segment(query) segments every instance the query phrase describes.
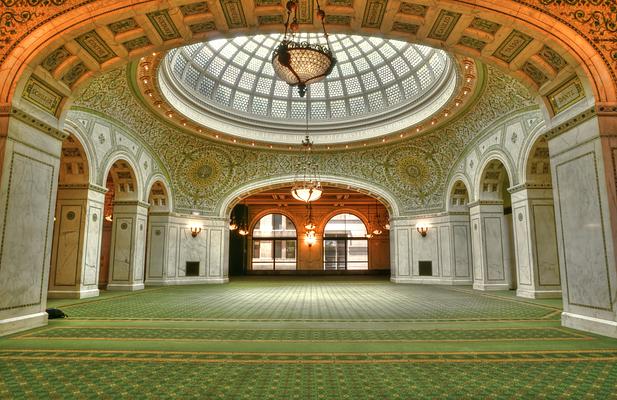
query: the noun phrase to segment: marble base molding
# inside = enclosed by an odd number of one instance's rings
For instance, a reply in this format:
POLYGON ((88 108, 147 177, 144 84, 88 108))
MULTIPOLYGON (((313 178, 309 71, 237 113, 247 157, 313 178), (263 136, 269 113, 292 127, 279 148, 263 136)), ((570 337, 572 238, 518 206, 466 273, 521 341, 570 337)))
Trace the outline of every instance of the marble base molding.
POLYGON ((75 299, 79 299, 95 297, 99 296, 100 292, 99 289, 90 289, 88 290, 50 290, 46 293, 48 298, 58 298, 75 299))
POLYGON ((519 287, 516 292, 517 297, 536 299, 559 298, 562 298, 562 290, 528 290, 524 288, 519 287))
POLYGON ((421 277, 391 277, 390 281, 394 283, 407 284, 415 284, 438 285, 449 285, 454 286, 459 285, 468 286, 472 284, 472 279, 453 279, 443 278, 421 277))
POLYGON ((561 318, 562 325, 566 327, 594 333, 615 338, 617 338, 617 321, 613 321, 577 314, 567 312, 563 312, 561 318))
POLYGON ((48 314, 45 312, 41 312, 37 313, 31 314, 10 318, 0 320, 0 336, 4 336, 23 331, 47 325, 48 321, 48 314))
POLYGON ((143 290, 145 286, 144 285, 143 283, 126 284, 116 283, 110 283, 109 285, 108 283, 106 290, 113 291, 134 291, 143 290))
POLYGON ((472 285, 474 290, 485 291, 507 290, 511 289, 510 288, 510 284, 508 283, 482 283, 476 282, 472 285))
POLYGON ((229 278, 225 277, 223 278, 201 277, 187 277, 183 278, 177 278, 166 280, 150 280, 146 281, 146 287, 155 286, 161 286, 184 285, 209 284, 223 284, 229 282, 229 278))

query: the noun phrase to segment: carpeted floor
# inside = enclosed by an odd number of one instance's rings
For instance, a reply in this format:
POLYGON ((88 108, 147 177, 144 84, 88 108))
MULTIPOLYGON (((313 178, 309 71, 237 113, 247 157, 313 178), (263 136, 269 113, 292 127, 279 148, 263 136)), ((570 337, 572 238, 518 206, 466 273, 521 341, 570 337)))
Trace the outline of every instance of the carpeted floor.
POLYGON ((105 293, 95 299, 50 301, 50 306, 62 308, 71 318, 51 321, 48 326, 0 339, 0 399, 25 398, 84 398, 329 399, 494 398, 617 399, 617 340, 564 328, 559 325, 560 302, 555 300, 521 300, 509 292, 479 293, 468 288, 392 284, 381 278, 256 278, 234 279, 231 284, 156 288, 134 293, 105 293))

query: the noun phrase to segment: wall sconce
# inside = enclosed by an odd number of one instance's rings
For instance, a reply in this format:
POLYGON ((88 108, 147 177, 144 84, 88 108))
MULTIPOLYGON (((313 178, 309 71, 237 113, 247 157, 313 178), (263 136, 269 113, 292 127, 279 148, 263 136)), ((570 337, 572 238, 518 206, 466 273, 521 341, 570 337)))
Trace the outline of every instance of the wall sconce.
POLYGON ((315 244, 317 239, 316 238, 315 231, 310 230, 306 232, 306 235, 305 240, 308 246, 310 247, 314 244, 315 244))
POLYGON ((429 228, 427 224, 422 223, 417 225, 417 230, 419 234, 423 237, 424 237, 427 235, 429 228))
POLYGON ((196 225, 192 225, 190 228, 191 235, 194 239, 202 230, 201 227, 200 227, 196 225))

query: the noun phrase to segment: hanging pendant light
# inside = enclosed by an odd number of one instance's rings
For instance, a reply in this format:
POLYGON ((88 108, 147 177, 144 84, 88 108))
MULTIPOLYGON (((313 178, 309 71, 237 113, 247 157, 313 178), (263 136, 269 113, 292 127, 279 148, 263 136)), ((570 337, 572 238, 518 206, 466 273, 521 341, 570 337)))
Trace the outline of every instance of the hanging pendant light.
POLYGON ((307 206, 308 214, 306 223, 304 227, 308 230, 313 230, 316 228, 316 224, 314 222, 312 215, 312 207, 310 203, 308 203, 307 206))
POLYGON ((274 51, 272 61, 275 74, 291 86, 297 86, 300 97, 305 97, 306 87, 311 84, 323 80, 332 70, 336 62, 329 45, 328 36, 325 26, 325 12, 320 8, 319 0, 316 0, 317 10, 317 16, 321 21, 325 45, 317 43, 311 43, 307 40, 300 42, 296 36, 299 29, 299 24, 297 16, 299 7, 298 0, 289 0, 286 5, 287 15, 283 40, 274 51))
POLYGON ((375 227, 372 232, 375 235, 381 235, 383 232, 381 228, 381 223, 378 208, 377 200, 375 200, 375 209, 374 222, 376 222, 372 225, 375 227))
POLYGON ((243 200, 242 204, 244 208, 239 222, 233 221, 236 225, 237 231, 239 235, 244 236, 248 235, 249 234, 249 230, 247 218, 248 211, 246 208, 246 204, 243 200))
POLYGON ((311 151, 313 143, 310 139, 308 134, 309 130, 308 126, 309 120, 309 102, 307 98, 306 109, 306 134, 305 139, 301 142, 303 147, 304 155, 302 163, 298 168, 294 180, 294 184, 291 191, 292 197, 298 200, 308 203, 318 200, 321 196, 323 192, 318 174, 318 166, 312 159, 311 151))

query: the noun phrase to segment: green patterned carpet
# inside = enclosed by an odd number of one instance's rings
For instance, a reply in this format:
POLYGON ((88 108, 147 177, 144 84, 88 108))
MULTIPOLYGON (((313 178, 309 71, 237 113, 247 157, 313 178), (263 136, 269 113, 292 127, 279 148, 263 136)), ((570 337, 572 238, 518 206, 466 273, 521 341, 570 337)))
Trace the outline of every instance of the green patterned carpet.
POLYGON ((237 279, 227 285, 207 285, 157 288, 134 293, 105 293, 97 299, 51 301, 49 305, 63 309, 71 318, 51 321, 48 326, 0 339, 0 399, 76 398, 81 399, 154 398, 247 399, 332 399, 493 398, 516 399, 617 399, 617 340, 564 328, 559 325, 560 301, 551 300, 521 300, 507 292, 478 293, 466 288, 390 284, 382 278, 330 279, 253 278, 237 279))

